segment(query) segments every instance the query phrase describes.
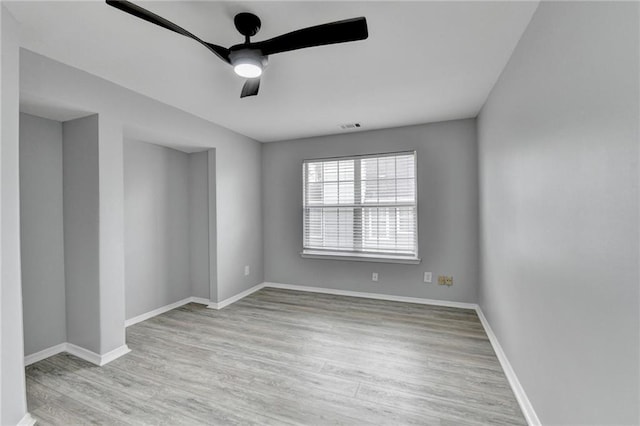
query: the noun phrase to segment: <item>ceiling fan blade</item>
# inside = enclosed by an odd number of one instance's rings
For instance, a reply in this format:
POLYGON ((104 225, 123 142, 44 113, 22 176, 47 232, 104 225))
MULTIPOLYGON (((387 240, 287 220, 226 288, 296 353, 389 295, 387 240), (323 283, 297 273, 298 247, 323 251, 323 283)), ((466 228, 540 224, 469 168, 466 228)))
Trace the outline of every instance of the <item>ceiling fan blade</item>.
POLYGON ((367 23, 365 17, 360 17, 319 25, 298 30, 260 42, 252 43, 252 45, 261 50, 264 55, 269 55, 304 48, 366 39, 368 35, 367 23))
POLYGON ((242 89, 240 98, 243 98, 249 96, 253 96, 257 95, 259 90, 260 84, 260 79, 259 77, 257 78, 247 79, 242 89))
POLYGON ((143 8, 125 0, 106 0, 107 4, 120 10, 144 20, 192 39, 203 45, 225 62, 230 63, 229 56, 229 50, 221 46, 209 43, 204 41, 188 31, 160 16, 143 8))

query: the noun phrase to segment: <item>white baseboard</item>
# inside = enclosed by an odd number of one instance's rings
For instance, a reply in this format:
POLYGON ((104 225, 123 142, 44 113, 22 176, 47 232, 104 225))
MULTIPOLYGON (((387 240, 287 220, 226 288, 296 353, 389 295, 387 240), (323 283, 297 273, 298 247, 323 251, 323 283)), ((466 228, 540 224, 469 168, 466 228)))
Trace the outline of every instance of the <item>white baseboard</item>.
POLYGON ((189 297, 176 302, 175 302, 153 310, 142 314, 127 320, 125 320, 125 327, 128 327, 137 323, 144 321, 148 319, 184 305, 191 302, 193 298, 189 297))
POLYGON ((214 309, 218 310, 223 308, 261 289, 265 287, 265 283, 260 283, 244 291, 224 300, 220 302, 210 302, 207 308, 214 309))
POLYGON ((271 282, 264 282, 217 303, 211 302, 207 307, 213 309, 221 309, 263 288, 274 288, 317 293, 337 295, 352 297, 368 298, 372 299, 431 305, 476 310, 478 304, 430 299, 400 296, 375 293, 357 292, 353 291, 296 285, 271 282))
POLYGON ((475 310, 477 305, 473 303, 456 302, 431 299, 400 296, 376 293, 359 292, 344 290, 286 284, 269 282, 265 282, 262 287, 267 287, 292 290, 327 294, 344 296, 365 298, 381 300, 396 301, 410 303, 450 307, 475 310))
POLYGON ((66 351, 67 349, 67 343, 62 343, 57 345, 56 345, 27 356, 25 356, 24 360, 25 366, 27 366, 47 358, 66 351))
POLYGON ((126 344, 107 353, 102 355, 70 343, 62 343, 30 355, 26 356, 24 359, 25 366, 29 365, 60 353, 65 352, 99 366, 102 366, 122 356, 131 351, 126 344))
POLYGON ((495 334, 479 306, 475 309, 482 324, 505 374, 518 402, 527 422, 531 426, 540 426, 541 423, 527 395, 501 346, 495 334))
POLYGON ((18 426, 32 426, 36 424, 36 419, 32 417, 30 413, 27 412, 17 425, 18 426))
MULTIPOLYGON (((26 366, 63 352, 67 352, 80 358, 97 365, 104 365, 131 351, 126 344, 103 355, 98 354, 73 344, 67 343, 62 343, 24 357, 24 362, 26 366)), ((190 297, 140 315, 125 321, 125 328, 137 323, 166 312, 189 303, 196 303, 206 305, 211 304, 208 299, 196 297, 190 297)))
POLYGON ((204 305, 208 305, 211 303, 209 299, 197 297, 191 297, 191 301, 190 302, 204 305))
POLYGON ((209 299, 197 297, 189 297, 176 302, 175 302, 153 310, 137 316, 127 320, 125 320, 125 328, 130 326, 146 320, 153 317, 169 311, 189 303, 195 303, 199 304, 208 305, 211 303, 209 299))
POLYGON ((75 344, 67 343, 66 352, 77 357, 96 365, 101 365, 101 357, 99 354, 76 345, 75 344))
POLYGON ((125 344, 117 348, 100 356, 100 367, 132 351, 126 344, 125 344))

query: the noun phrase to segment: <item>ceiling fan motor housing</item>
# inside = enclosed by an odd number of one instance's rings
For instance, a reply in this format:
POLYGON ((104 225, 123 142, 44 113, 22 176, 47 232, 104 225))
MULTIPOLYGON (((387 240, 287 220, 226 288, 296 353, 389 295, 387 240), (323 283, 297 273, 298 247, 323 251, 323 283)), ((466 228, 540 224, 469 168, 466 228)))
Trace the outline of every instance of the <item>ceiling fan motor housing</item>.
POLYGON ((245 12, 235 15, 234 20, 234 24, 236 28, 240 33, 246 37, 251 37, 258 33, 261 27, 261 21, 256 15, 245 12))
POLYGON ((232 50, 229 54, 229 58, 233 66, 234 66, 240 63, 253 63, 263 68, 267 65, 268 61, 268 56, 263 55, 259 49, 243 48, 245 49, 232 50))

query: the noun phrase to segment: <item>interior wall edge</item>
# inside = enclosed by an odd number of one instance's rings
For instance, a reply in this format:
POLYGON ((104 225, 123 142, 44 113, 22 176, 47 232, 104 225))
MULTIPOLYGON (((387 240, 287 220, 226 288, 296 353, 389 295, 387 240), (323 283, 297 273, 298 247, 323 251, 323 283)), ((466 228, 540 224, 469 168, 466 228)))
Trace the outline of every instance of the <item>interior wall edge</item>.
POLYGON ((518 402, 525 418, 529 426, 541 426, 542 424, 539 419, 534 408, 516 374, 504 351, 484 314, 480 305, 477 305, 476 311, 503 370, 518 402))
POLYGON ((0 129, 0 301, 0 423, 11 425, 19 423, 27 414, 26 389, 24 371, 24 347, 20 251, 19 178, 19 94, 20 72, 19 53, 20 25, 4 5, 0 4, 0 90, 2 94, 0 101, 1 124, 0 129))

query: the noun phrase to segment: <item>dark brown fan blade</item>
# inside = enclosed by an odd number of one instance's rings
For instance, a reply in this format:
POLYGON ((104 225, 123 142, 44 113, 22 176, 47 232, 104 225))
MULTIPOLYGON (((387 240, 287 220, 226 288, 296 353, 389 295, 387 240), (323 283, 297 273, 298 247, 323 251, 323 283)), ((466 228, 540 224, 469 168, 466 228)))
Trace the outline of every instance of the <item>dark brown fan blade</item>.
POLYGON ((204 46, 225 62, 230 63, 229 56, 229 50, 223 47, 214 44, 208 43, 204 41, 188 31, 169 21, 155 14, 128 1, 122 0, 106 0, 107 4, 120 10, 154 24, 182 35, 191 38, 204 46))
POLYGON ((260 79, 259 77, 257 78, 247 79, 244 85, 243 86, 240 97, 243 98, 249 96, 253 96, 257 95, 259 90, 260 84, 260 79))
POLYGON ((360 17, 319 25, 298 30, 260 42, 252 43, 253 46, 261 50, 264 55, 269 55, 304 48, 366 39, 368 35, 367 23, 365 17, 360 17))

